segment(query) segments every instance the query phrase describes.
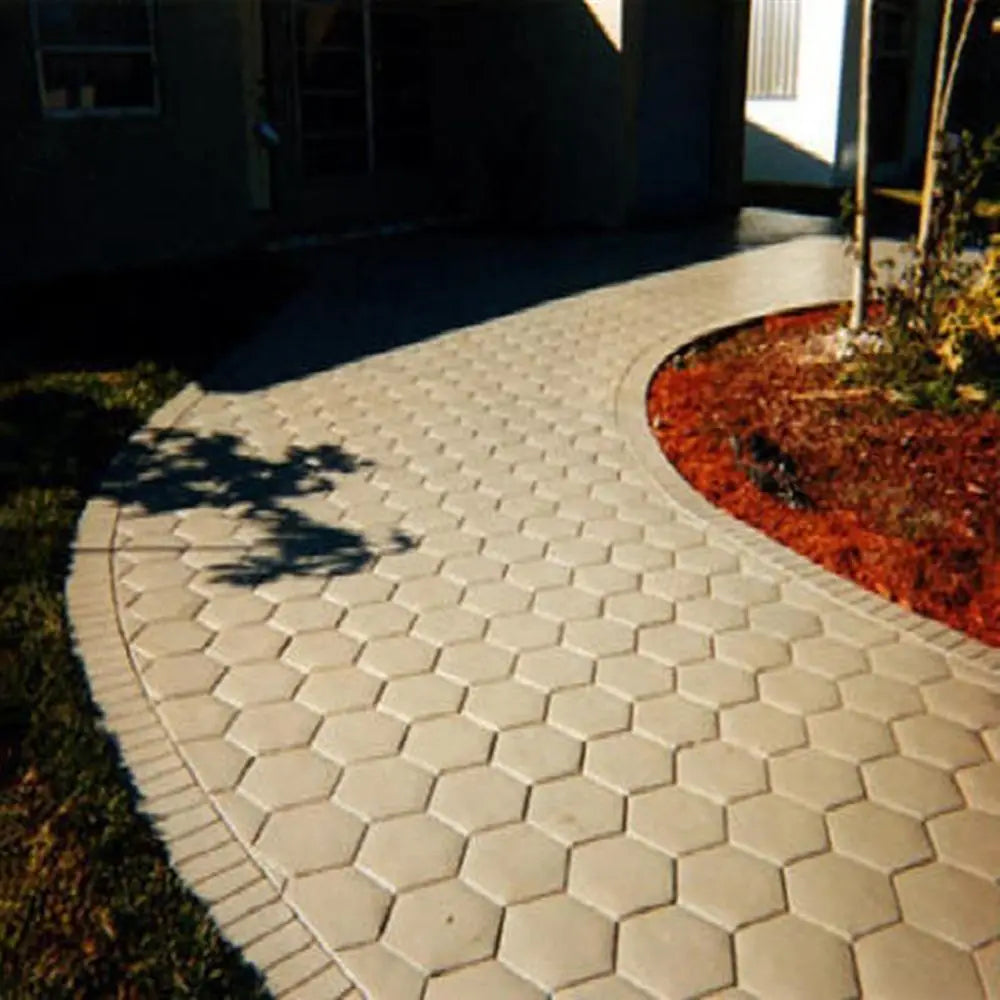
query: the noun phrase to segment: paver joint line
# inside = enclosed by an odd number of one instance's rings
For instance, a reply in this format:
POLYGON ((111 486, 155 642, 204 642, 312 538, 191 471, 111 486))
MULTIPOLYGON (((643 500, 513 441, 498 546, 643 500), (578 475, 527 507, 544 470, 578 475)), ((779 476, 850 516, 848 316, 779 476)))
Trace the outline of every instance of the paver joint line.
MULTIPOLYGON (((182 461, 173 494, 137 491, 120 504, 111 481, 82 514, 67 592, 75 639, 98 701, 181 872, 280 996, 487 997, 698 995, 733 987, 761 996, 913 995, 923 976, 955 997, 986 997, 1000 944, 1000 654, 835 579, 706 504, 663 459, 645 424, 644 391, 658 362, 697 334, 774 310, 842 297, 847 277, 839 243, 814 237, 570 296, 340 366, 323 359, 324 340, 286 318, 229 362, 232 378, 265 377, 254 389, 206 392, 190 385, 133 438, 169 469, 182 436, 232 435, 243 453, 291 465, 286 448, 311 457, 309 489, 283 481, 247 490, 236 459, 214 471, 226 504, 187 488, 182 461), (357 538, 358 564, 335 576, 317 553, 332 539, 357 538), (277 345, 303 369, 282 382, 266 380, 277 345), (332 445, 359 452, 353 465, 332 455, 332 445)), ((421 295, 388 271, 337 313, 345 334, 421 318, 421 295)))

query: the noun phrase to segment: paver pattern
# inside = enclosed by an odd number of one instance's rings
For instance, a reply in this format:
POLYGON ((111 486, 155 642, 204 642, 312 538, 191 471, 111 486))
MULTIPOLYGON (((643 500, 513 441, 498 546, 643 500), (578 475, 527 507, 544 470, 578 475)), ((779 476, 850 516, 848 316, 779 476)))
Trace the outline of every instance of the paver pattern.
MULTIPOLYGON (((543 303, 378 355, 241 391, 195 392, 135 440, 85 519, 69 593, 95 693, 183 872, 280 996, 404 998, 683 998, 1000 997, 1000 695, 985 650, 979 661, 911 636, 914 618, 880 621, 700 519, 647 471, 615 413, 626 366, 654 344, 666 351, 700 331, 769 309, 838 297, 847 285, 841 244, 816 237, 543 303), (134 675, 103 667, 116 648, 119 627, 134 675), (85 543, 104 536, 111 551, 95 558, 85 543), (102 571, 113 585, 113 601, 96 592, 102 571)), ((245 372, 305 343, 274 334, 237 359, 245 372)), ((362 303, 328 320, 327 337, 382 316, 362 303)))

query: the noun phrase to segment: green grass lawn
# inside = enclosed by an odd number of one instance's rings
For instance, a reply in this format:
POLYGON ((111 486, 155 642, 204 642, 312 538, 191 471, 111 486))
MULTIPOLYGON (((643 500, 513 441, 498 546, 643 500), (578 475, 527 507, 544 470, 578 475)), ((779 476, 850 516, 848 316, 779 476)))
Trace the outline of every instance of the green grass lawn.
POLYGON ((69 549, 78 516, 106 466, 127 437, 159 405, 243 338, 296 287, 299 275, 279 259, 246 257, 125 274, 94 276, 5 291, 5 337, 0 350, 0 998, 236 998, 269 996, 258 976, 221 937, 202 903, 180 883, 135 795, 113 741, 98 726, 99 717, 69 638, 63 592, 69 549))

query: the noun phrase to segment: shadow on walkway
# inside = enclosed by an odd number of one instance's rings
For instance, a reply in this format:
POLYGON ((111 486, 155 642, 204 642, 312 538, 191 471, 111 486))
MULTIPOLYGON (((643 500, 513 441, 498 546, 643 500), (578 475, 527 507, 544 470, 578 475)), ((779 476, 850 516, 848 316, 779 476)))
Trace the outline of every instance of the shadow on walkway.
POLYGON ((488 321, 550 300, 805 235, 837 233, 839 225, 831 219, 771 210, 745 209, 732 219, 660 230, 520 236, 470 233, 428 234, 352 243, 306 253, 302 258, 312 277, 268 322, 253 340, 207 378, 207 387, 240 391, 252 390, 324 370, 355 359, 423 340, 450 330, 488 321))
POLYGON ((252 588, 285 575, 342 575, 359 571, 378 555, 411 549, 413 541, 402 532, 393 531, 385 545, 378 547, 362 533, 336 523, 337 509, 327 501, 337 487, 337 476, 353 473, 372 465, 332 444, 310 448, 291 447, 278 462, 249 453, 239 436, 224 433, 202 434, 180 429, 146 431, 119 456, 104 484, 103 494, 131 510, 148 515, 193 510, 239 515, 239 525, 250 526, 254 538, 227 539, 225 517, 208 526, 206 538, 191 534, 191 548, 218 553, 218 561, 207 566, 214 580, 252 588))

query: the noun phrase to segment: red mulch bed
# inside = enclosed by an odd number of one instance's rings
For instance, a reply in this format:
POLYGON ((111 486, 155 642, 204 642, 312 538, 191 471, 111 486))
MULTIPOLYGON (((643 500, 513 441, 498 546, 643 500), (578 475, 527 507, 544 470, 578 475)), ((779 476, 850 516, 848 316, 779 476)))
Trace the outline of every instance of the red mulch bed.
POLYGON ((742 329, 685 358, 682 366, 667 362, 655 375, 648 398, 648 418, 664 453, 694 487, 718 506, 820 565, 919 613, 932 617, 990 644, 1000 646, 1000 414, 984 412, 952 415, 902 409, 879 392, 846 388, 837 381, 842 368, 832 357, 829 338, 836 325, 836 311, 830 308, 772 317, 742 329), (797 511, 752 484, 738 464, 731 442, 733 434, 744 440, 753 432, 762 433, 796 461, 798 483, 816 507, 797 511))

